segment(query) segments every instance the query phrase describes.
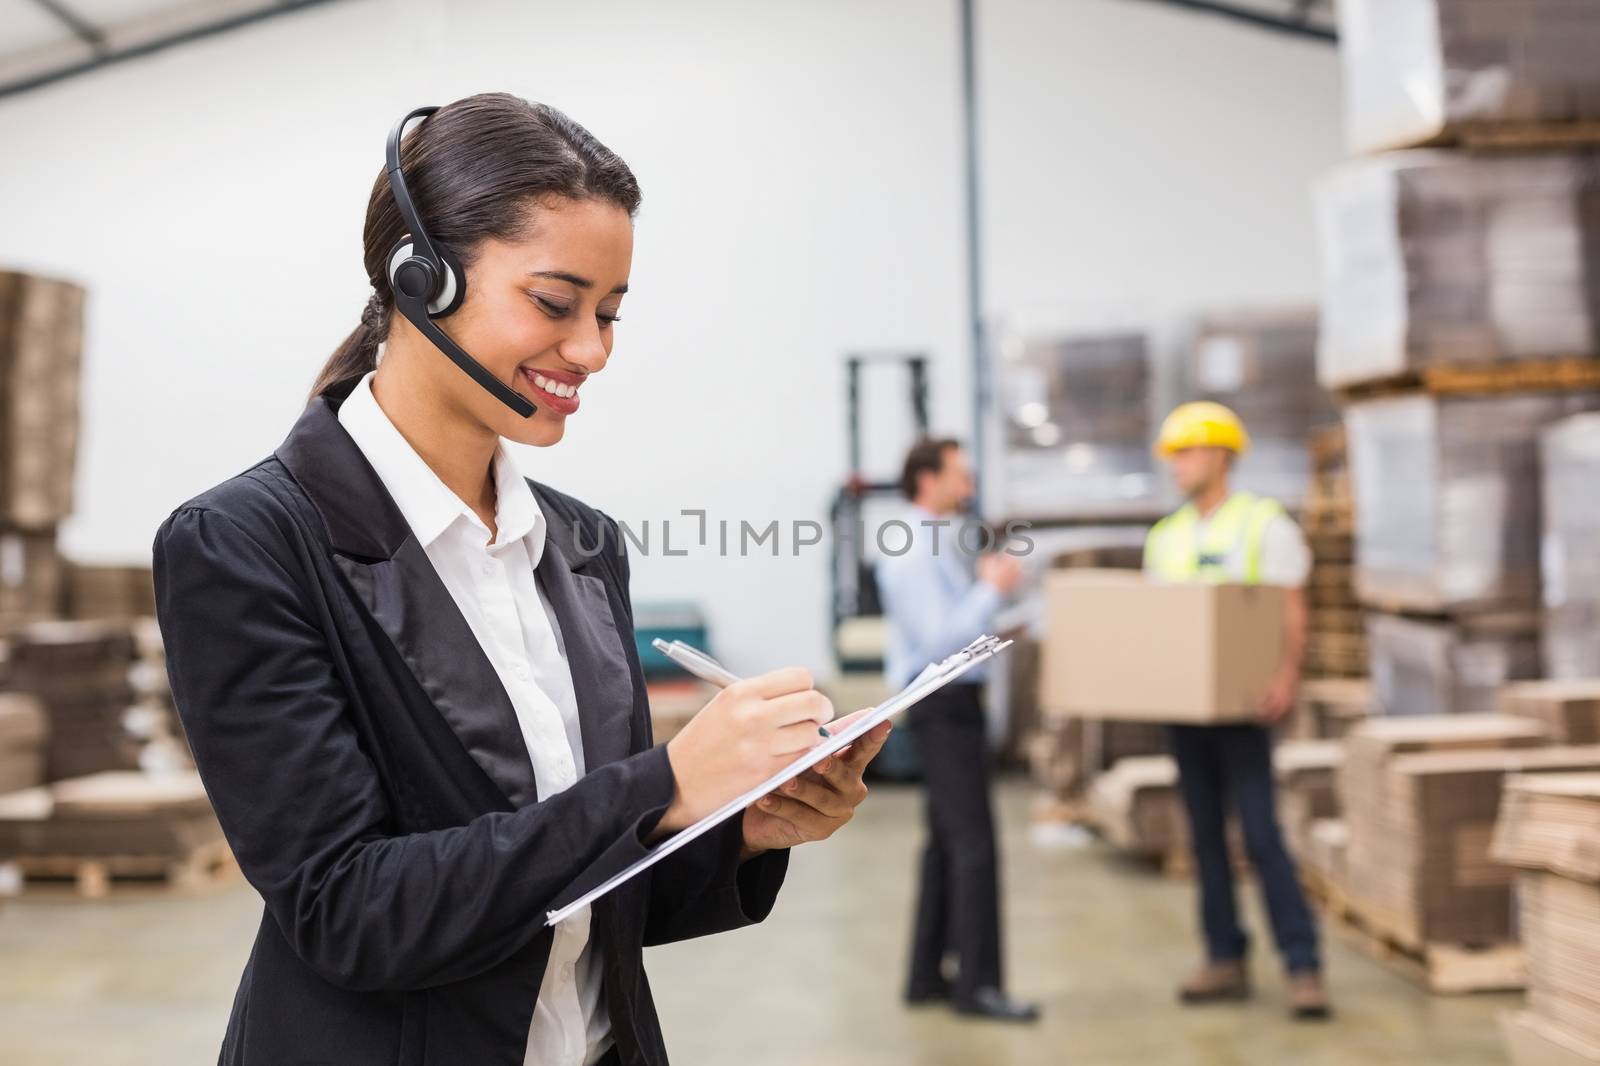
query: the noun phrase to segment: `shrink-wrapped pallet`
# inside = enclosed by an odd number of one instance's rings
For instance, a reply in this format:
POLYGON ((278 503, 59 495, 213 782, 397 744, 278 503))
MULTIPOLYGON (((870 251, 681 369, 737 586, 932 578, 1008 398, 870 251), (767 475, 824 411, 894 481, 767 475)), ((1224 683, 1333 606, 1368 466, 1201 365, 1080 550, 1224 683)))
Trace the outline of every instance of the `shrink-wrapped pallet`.
POLYGON ((1318 378, 1331 389, 1387 378, 1435 365, 1596 356, 1600 321, 1600 155, 1596 153, 1483 155, 1417 150, 1346 163, 1318 183, 1315 194, 1323 285, 1318 352, 1318 378))
POLYGON ((1391 610, 1440 611, 1537 606, 1540 596, 1541 483, 1539 473, 1539 434, 1545 427, 1566 416, 1600 407, 1600 393, 1586 391, 1482 396, 1399 395, 1353 403, 1345 411, 1355 504, 1357 593, 1365 602, 1391 610))
POLYGON ((1353 152, 1364 153, 1447 140, 1462 129, 1600 118, 1600 69, 1593 60, 1600 51, 1600 6, 1585 0, 1341 0, 1337 6, 1344 81, 1347 142, 1353 152))
POLYGON ((1545 616, 1544 654, 1548 675, 1557 678, 1600 678, 1600 412, 1569 417, 1546 431, 1542 439, 1543 481, 1543 530, 1541 562, 1545 616))
POLYGON ((1367 619, 1373 685, 1377 712, 1387 716, 1417 716, 1487 712, 1496 709, 1501 687, 1508 681, 1537 677, 1539 670, 1539 635, 1536 629, 1476 622, 1469 617, 1454 620, 1426 619, 1373 612, 1367 619))

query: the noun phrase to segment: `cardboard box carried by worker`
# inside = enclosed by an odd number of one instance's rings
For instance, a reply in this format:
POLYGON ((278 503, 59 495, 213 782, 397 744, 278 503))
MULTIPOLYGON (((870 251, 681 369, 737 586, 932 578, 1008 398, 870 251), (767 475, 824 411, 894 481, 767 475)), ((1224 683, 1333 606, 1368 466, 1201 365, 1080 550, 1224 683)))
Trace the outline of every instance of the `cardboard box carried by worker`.
POLYGON ((1047 574, 1048 627, 1042 655, 1041 706, 1054 714, 1182 723, 1215 723, 1259 719, 1260 703, 1284 656, 1284 590, 1275 587, 1198 583, 1172 584, 1153 581, 1134 571, 1064 570, 1047 574))

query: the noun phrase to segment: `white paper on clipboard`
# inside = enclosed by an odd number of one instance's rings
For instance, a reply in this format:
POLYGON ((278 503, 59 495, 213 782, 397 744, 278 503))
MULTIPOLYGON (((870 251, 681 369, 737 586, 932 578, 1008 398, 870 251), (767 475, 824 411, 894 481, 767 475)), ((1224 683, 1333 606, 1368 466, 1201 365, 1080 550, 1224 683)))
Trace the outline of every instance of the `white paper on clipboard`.
POLYGON ((804 753, 769 779, 661 843, 644 856, 601 884, 561 908, 547 912, 547 926, 556 924, 603 896, 745 809, 824 758, 834 754, 884 721, 895 716, 1012 644, 986 634, 955 654, 926 668, 910 684, 841 731, 804 753))

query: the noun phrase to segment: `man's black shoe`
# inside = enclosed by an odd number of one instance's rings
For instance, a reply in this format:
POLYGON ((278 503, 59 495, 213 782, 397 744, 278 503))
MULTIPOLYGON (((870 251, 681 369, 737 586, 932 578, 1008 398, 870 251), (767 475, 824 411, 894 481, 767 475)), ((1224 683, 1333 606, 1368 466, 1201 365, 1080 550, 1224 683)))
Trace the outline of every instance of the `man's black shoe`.
POLYGON ((905 1003, 912 1006, 918 1006, 950 1002, 952 994, 951 986, 945 981, 941 981, 935 984, 912 986, 906 992, 904 998, 905 1003))
POLYGON ((956 1012, 964 1015, 996 1021, 1031 1023, 1038 1019, 1039 1010, 1036 1004, 1010 998, 997 988, 986 987, 977 989, 971 996, 955 1000, 953 1005, 956 1012))

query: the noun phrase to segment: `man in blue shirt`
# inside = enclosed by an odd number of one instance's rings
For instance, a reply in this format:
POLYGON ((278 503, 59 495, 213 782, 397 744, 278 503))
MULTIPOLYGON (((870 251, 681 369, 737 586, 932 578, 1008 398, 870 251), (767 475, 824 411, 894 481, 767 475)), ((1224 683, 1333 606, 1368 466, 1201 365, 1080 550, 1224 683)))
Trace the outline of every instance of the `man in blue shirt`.
MULTIPOLYGON (((1008 998, 1002 990, 997 853, 991 808, 984 714, 981 699, 982 666, 912 707, 907 725, 916 741, 924 776, 928 825, 906 998, 912 1004, 949 1001, 959 1013, 1007 1021, 1034 1021, 1037 1006, 1008 998), (947 955, 955 958, 954 982, 943 972, 947 955)), ((904 520, 904 542, 885 531, 879 538, 886 557, 878 566, 878 581, 890 632, 885 667, 891 687, 905 686, 925 665, 954 653, 989 629, 994 612, 1021 577, 1017 557, 1001 552, 972 557, 982 541, 975 526, 963 535, 962 515, 974 491, 972 474, 958 441, 922 440, 911 449, 903 470, 902 489, 913 508, 904 520)))

